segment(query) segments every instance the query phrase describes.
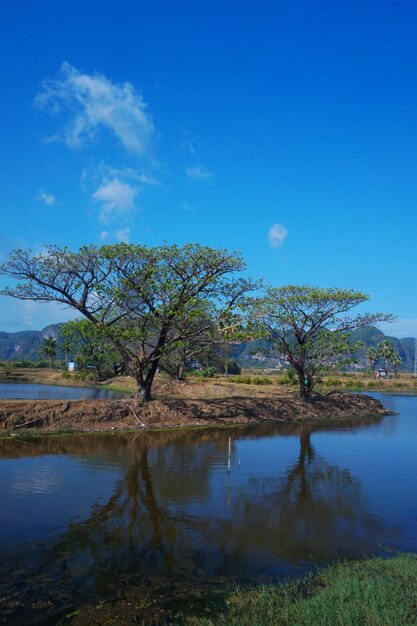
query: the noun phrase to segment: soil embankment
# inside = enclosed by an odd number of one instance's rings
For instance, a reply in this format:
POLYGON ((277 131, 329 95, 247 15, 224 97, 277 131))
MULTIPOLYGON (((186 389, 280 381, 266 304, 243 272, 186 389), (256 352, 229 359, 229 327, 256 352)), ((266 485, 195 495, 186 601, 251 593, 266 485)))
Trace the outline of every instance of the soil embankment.
POLYGON ((339 392, 334 392, 324 396, 316 396, 312 402, 303 402, 295 395, 276 395, 265 397, 249 397, 239 396, 203 399, 175 398, 157 399, 144 406, 132 399, 126 400, 77 400, 73 401, 35 400, 9 400, 0 401, 0 432, 32 430, 50 432, 67 430, 80 431, 127 430, 143 427, 154 428, 219 425, 273 421, 297 421, 311 419, 351 417, 360 417, 368 415, 381 415, 386 412, 382 404, 377 400, 368 396, 339 392))

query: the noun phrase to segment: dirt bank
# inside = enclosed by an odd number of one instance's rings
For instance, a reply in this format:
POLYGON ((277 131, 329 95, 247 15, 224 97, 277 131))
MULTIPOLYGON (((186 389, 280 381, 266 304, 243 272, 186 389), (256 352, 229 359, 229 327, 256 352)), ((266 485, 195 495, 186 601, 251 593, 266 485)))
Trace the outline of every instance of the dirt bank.
POLYGON ((36 429, 48 432, 60 431, 70 429, 75 431, 126 430, 141 427, 156 428, 246 423, 268 421, 290 421, 338 417, 356 417, 385 414, 384 407, 379 401, 368 396, 339 392, 334 392, 325 396, 319 396, 309 403, 301 402, 297 396, 239 397, 201 399, 173 398, 155 400, 146 406, 141 406, 136 400, 87 400, 65 401, 41 400, 9 400, 0 401, 0 432, 36 429))

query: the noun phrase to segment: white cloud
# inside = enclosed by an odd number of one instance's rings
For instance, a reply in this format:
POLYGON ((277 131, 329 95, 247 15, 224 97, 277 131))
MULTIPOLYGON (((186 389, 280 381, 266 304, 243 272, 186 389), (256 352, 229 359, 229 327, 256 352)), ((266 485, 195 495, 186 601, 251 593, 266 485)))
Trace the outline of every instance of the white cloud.
POLYGON ((186 168, 186 173, 189 178, 196 180, 207 180, 213 176, 207 167, 201 164, 197 164, 197 165, 186 168))
POLYGON ((110 239, 127 243, 130 241, 130 236, 131 232, 129 226, 124 228, 110 232, 105 230, 101 231, 98 236, 100 241, 104 242, 110 239))
POLYGON ((55 204, 56 200, 55 196, 51 194, 44 191, 44 190, 40 189, 38 193, 37 199, 42 202, 48 206, 53 206, 51 205, 55 204))
POLYGON ((271 247, 275 249, 281 247, 288 233, 287 229, 282 225, 276 222, 271 228, 268 233, 268 240, 271 247))
MULTIPOLYGON (((119 178, 128 180, 132 184, 139 184, 143 186, 152 186, 161 184, 156 178, 149 173, 131 168, 116 168, 108 165, 103 162, 101 162, 95 173, 95 176, 100 178, 119 178)), ((85 169, 83 175, 84 179, 89 174, 85 169)))
POLYGON ((127 243, 129 243, 130 239, 130 228, 126 227, 126 228, 119 230, 115 231, 115 238, 119 241, 127 243))
POLYGON ((40 92, 34 101, 37 106, 48 109, 57 114, 64 112, 69 113, 70 119, 64 130, 55 137, 63 140, 69 147, 76 148, 92 137, 101 128, 105 128, 113 133, 127 150, 139 154, 145 153, 154 132, 154 126, 151 118, 147 111, 147 106, 142 97, 129 82, 118 85, 113 83, 104 75, 97 73, 93 75, 84 74, 65 61, 61 67, 57 78, 43 81, 40 92))
POLYGON ((100 218, 102 222, 107 223, 117 216, 130 214, 135 208, 135 198, 138 192, 133 186, 128 183, 120 181, 117 177, 107 182, 104 182, 92 195, 93 200, 101 204, 100 211, 100 218))

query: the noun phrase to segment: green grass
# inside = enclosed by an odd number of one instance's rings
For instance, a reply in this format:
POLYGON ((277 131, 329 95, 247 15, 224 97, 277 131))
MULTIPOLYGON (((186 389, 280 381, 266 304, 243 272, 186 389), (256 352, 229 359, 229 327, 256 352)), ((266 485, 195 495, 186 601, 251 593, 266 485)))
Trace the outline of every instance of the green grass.
POLYGON ((376 558, 365 561, 355 561, 333 565, 307 578, 280 585, 260 587, 248 590, 238 589, 227 596, 222 612, 210 617, 200 617, 192 616, 184 617, 181 623, 190 626, 212 626, 216 625, 239 626, 417 626, 417 555, 401 555, 391 559, 376 558))

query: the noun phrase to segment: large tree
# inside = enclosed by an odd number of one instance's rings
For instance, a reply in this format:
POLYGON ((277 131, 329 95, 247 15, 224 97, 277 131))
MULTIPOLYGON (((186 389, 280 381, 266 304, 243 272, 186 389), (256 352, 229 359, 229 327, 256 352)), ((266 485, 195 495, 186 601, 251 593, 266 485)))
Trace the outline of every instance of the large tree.
POLYGON ((308 286, 296 286, 290 285, 280 288, 269 288, 265 297, 256 302, 258 324, 264 337, 270 340, 271 350, 283 356, 288 363, 297 373, 299 381, 300 395, 303 399, 309 399, 320 374, 345 365, 352 361, 358 346, 349 342, 349 332, 354 329, 373 324, 380 321, 389 321, 392 316, 380 313, 372 314, 352 314, 351 309, 368 300, 368 296, 358 291, 335 289, 324 289, 308 286))
POLYGON ((96 326, 97 333, 113 344, 137 382, 139 396, 145 401, 150 400, 153 381, 162 358, 184 342, 207 341, 207 334, 218 327, 223 319, 228 319, 231 312, 242 311, 249 291, 257 286, 254 281, 235 275, 246 267, 240 255, 195 244, 152 247, 129 244, 117 244, 102 247, 84 246, 77 252, 51 245, 43 254, 34 254, 25 250, 16 250, 7 261, 0 266, 0 273, 17 280, 17 284, 6 288, 0 293, 23 300, 61 303, 73 308, 96 326), (196 323, 203 315, 205 323, 196 323))

